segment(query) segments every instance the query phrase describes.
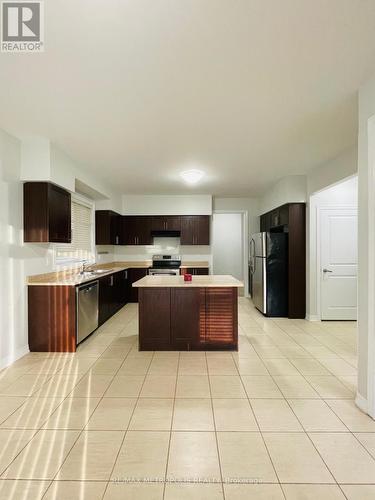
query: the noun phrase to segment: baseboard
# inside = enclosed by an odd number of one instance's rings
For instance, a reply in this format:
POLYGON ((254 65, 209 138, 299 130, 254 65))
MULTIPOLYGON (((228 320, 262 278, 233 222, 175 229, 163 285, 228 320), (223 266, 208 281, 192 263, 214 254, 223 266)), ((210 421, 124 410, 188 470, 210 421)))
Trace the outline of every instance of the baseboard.
POLYGON ((357 392, 355 400, 355 403, 359 409, 363 411, 364 413, 368 414, 368 400, 366 399, 361 395, 357 392))
POLYGON ((316 315, 306 315, 306 320, 309 321, 313 322, 318 321, 320 321, 320 318, 316 315))
POLYGON ((29 346, 25 345, 4 358, 0 359, 0 369, 2 369, 8 366, 17 360, 25 355, 30 352, 29 350, 29 346))

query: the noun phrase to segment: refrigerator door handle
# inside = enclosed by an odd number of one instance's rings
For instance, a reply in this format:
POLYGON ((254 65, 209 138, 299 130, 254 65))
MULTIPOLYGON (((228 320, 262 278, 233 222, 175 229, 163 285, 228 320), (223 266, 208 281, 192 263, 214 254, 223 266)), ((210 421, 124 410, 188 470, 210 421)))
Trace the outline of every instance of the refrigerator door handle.
POLYGON ((250 241, 250 266, 251 274, 254 274, 256 266, 255 251, 255 242, 253 238, 250 241))

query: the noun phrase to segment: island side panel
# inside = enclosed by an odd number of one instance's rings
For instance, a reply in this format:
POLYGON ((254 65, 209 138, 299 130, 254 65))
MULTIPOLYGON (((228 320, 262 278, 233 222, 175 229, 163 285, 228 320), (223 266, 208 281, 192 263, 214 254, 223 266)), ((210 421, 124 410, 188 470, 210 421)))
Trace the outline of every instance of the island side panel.
POLYGON ((238 350, 238 289, 233 287, 207 288, 205 290, 206 297, 205 322, 206 350, 238 350))
POLYGON ((141 287, 138 289, 139 311, 139 350, 172 350, 171 344, 170 311, 170 288, 145 288, 141 287))
POLYGON ((76 352, 76 295, 74 286, 28 286, 28 334, 30 352, 76 352))

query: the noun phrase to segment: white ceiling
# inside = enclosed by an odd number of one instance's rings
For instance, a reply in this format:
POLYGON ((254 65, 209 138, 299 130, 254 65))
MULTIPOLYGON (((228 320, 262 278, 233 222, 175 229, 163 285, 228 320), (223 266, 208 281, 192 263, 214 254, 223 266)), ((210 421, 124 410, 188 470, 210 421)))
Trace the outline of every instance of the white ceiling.
POLYGON ((301 173, 335 156, 356 142, 357 114, 356 92, 360 84, 375 68, 375 0, 47 0, 45 4, 46 49, 44 54, 0 54, 0 126, 17 135, 32 134, 47 136, 70 155, 104 177, 124 193, 210 193, 218 195, 258 195, 271 183, 285 175, 301 173), (177 174, 189 164, 207 171, 206 181, 194 188, 184 186, 177 174))

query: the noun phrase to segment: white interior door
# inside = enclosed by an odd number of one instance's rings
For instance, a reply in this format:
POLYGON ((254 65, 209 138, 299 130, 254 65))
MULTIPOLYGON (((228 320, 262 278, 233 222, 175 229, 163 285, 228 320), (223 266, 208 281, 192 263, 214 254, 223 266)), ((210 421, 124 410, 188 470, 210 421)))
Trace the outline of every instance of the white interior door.
POLYGON ((241 213, 213 213, 212 242, 213 274, 222 275, 231 275, 242 281, 244 279, 243 260, 243 225, 241 213))
POLYGON ((321 286, 321 320, 357 320, 357 208, 346 209, 325 208, 320 210, 320 260, 321 268, 320 272, 321 286))

